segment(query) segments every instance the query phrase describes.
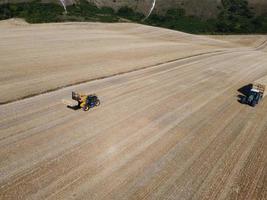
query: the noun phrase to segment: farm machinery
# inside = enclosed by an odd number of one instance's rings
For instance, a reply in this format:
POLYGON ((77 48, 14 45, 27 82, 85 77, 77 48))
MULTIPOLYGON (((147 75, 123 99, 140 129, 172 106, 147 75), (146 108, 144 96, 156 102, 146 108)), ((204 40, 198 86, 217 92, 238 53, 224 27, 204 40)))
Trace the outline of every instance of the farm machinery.
POLYGON ((241 103, 243 104, 247 104, 253 107, 255 107, 259 102, 266 94, 265 93, 265 85, 258 83, 253 83, 247 95, 242 97, 241 99, 241 103))
POLYGON ((100 101, 96 95, 94 94, 86 95, 88 94, 82 94, 74 92, 72 92, 72 99, 78 102, 78 107, 83 109, 84 111, 88 111, 89 109, 100 105, 100 101))

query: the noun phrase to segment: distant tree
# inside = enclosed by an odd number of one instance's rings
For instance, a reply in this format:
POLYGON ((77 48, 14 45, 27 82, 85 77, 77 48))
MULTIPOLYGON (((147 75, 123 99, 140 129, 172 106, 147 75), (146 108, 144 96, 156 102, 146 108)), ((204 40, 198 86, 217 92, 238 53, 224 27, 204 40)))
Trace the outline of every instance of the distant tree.
POLYGON ((255 15, 249 7, 248 4, 247 0, 222 0, 222 4, 221 11, 218 17, 217 27, 217 31, 222 32, 226 32, 245 33, 249 33, 255 31, 255 24, 252 23, 255 17, 255 15))
POLYGON ((117 14, 118 16, 134 21, 140 22, 145 16, 143 14, 135 12, 134 10, 128 7, 122 7, 118 10, 117 14))

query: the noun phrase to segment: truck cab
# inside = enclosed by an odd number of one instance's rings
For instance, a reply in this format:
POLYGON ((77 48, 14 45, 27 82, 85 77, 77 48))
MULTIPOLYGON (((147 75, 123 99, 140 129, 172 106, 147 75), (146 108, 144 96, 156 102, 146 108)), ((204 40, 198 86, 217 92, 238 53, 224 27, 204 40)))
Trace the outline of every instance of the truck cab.
POLYGON ((260 91, 255 89, 251 89, 250 93, 249 94, 246 99, 246 103, 253 107, 255 107, 256 104, 258 104, 261 98, 261 96, 260 91))
POLYGON ((263 97, 264 91, 265 91, 265 87, 259 84, 253 84, 251 89, 250 90, 248 94, 241 99, 241 103, 251 105, 249 106, 255 107, 263 97))

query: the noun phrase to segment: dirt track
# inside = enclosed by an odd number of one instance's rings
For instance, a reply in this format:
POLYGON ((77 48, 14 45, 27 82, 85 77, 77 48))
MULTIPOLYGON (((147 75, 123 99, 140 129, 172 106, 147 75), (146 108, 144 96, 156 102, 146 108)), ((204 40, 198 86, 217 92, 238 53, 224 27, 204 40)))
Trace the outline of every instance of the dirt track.
POLYGON ((265 52, 250 48, 228 48, 223 51, 200 55, 104 79, 69 87, 23 100, 0 106, 0 161, 0 199, 195 199, 241 199, 267 199, 267 99, 255 108, 239 104, 237 98, 239 88, 267 74, 267 57, 265 52), (101 100, 101 106, 88 112, 70 109, 61 103, 62 99, 69 99, 72 90, 97 93, 101 100))

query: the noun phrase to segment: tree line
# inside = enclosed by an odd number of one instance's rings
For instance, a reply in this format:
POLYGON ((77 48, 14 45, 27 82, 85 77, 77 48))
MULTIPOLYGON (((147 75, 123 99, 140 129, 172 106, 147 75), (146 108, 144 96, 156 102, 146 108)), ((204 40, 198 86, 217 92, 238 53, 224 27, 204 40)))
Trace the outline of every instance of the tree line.
POLYGON ((163 15, 158 15, 154 13, 146 20, 142 20, 146 17, 141 13, 136 12, 130 8, 124 6, 115 12, 112 8, 106 7, 99 8, 95 5, 84 0, 81 0, 78 4, 67 6, 68 12, 64 14, 62 6, 57 4, 47 3, 49 4, 44 4, 39 1, 28 2, 15 4, 8 4, 0 5, 0 20, 16 17, 24 18, 27 22, 32 23, 62 22, 67 21, 87 21, 112 22, 116 22, 128 20, 139 23, 167 28, 191 33, 214 34, 218 34, 263 33, 267 33, 267 16, 265 15, 260 16, 255 14, 248 4, 247 0, 222 0, 222 5, 219 9, 219 13, 216 19, 205 19, 205 20, 195 16, 188 16, 183 8, 170 9, 163 15))

